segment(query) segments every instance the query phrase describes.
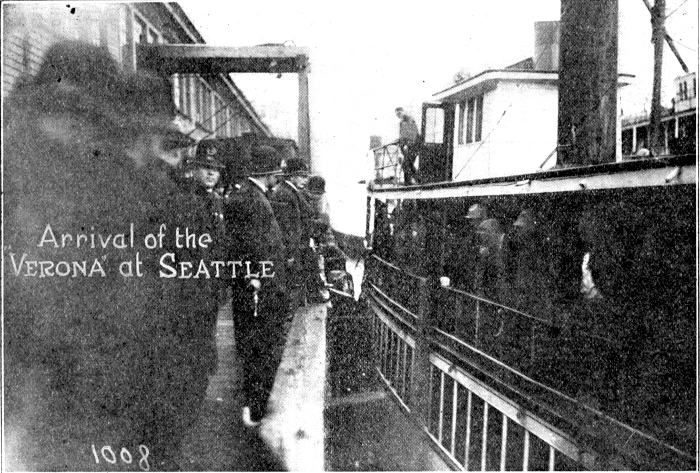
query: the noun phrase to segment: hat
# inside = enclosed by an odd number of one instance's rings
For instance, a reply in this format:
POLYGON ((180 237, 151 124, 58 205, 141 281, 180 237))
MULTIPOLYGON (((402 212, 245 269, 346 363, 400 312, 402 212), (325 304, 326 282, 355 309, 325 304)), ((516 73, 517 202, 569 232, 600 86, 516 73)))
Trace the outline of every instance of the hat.
POLYGON ((526 209, 521 212, 516 220, 512 226, 521 227, 525 229, 530 229, 534 227, 537 223, 533 211, 529 209, 526 209))
MULTIPOLYGON (((205 155, 203 156, 195 156, 195 158, 189 161, 188 164, 195 166, 213 169, 221 170, 225 168, 225 164, 223 164, 217 156, 213 155, 205 155)), ((214 147, 209 149, 215 149, 214 147)))
POLYGON ((201 140, 198 145, 193 159, 189 160, 188 164, 214 169, 223 169, 226 167, 224 161, 226 148, 217 140, 201 140))
POLYGON ((20 83, 10 98, 10 108, 20 111, 26 111, 37 108, 45 115, 68 113, 85 119, 110 131, 121 125, 119 110, 116 110, 124 96, 124 75, 107 49, 79 41, 58 41, 48 49, 35 76, 26 82, 20 83))
POLYGON ((47 51, 43 58, 41 66, 32 81, 33 85, 54 85, 64 83, 78 86, 85 91, 89 91, 100 94, 113 93, 119 88, 121 77, 120 70, 114 58, 106 48, 75 40, 55 42, 47 51))
POLYGON ((250 154, 251 160, 247 167, 247 174, 253 176, 261 176, 281 173, 281 159, 274 147, 266 145, 254 145, 251 147, 250 154))
POLYGON ((325 193, 325 179, 318 175, 314 175, 309 178, 306 188, 310 193, 317 194, 321 194, 325 193))
POLYGON ((480 223, 477 228, 477 232, 487 234, 498 234, 503 233, 501 226, 496 219, 490 218, 492 219, 487 219, 480 223))
POLYGON ((182 132, 173 125, 173 128, 165 132, 164 140, 162 146, 165 151, 178 149, 187 148, 195 145, 196 141, 188 135, 182 132))
POLYGON ((468 212, 466 216, 467 219, 483 219, 487 217, 487 210, 485 206, 481 204, 474 204, 468 208, 468 212))
POLYGON ((144 71, 139 71, 128 74, 125 78, 123 90, 123 96, 117 108, 126 121, 124 125, 129 128, 135 128, 150 131, 160 131, 175 136, 180 134, 178 127, 172 122, 176 114, 176 110, 173 102, 170 82, 166 78, 144 71))
POLYGON ((293 157, 286 161, 286 165, 284 168, 284 174, 289 175, 308 175, 309 171, 305 162, 301 158, 293 157))

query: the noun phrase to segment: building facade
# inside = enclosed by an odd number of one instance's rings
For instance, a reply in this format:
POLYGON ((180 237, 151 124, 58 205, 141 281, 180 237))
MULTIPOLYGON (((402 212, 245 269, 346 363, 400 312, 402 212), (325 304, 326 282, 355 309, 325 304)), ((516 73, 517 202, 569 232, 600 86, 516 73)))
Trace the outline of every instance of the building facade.
MULTIPOLYGON (((662 110, 661 124, 663 132, 661 154, 694 154, 696 149, 695 143, 696 139, 697 88, 696 76, 694 72, 674 78, 674 85, 676 94, 672 101, 672 108, 662 110)), ((622 117, 622 156, 627 157, 643 154, 649 149, 650 131, 650 115, 646 112, 622 117)))
MULTIPOLYGON (((3 5, 3 59, 2 94, 4 99, 22 79, 36 73, 42 61, 43 55, 53 43, 62 39, 78 39, 107 48, 124 69, 133 71, 137 63, 137 49, 139 44, 202 44, 204 39, 177 3, 120 3, 80 2, 75 4, 22 2, 3 5)), ((207 137, 234 137, 249 132, 271 136, 270 130, 244 95, 228 75, 174 74, 171 78, 174 102, 178 111, 178 121, 182 129, 198 140, 207 137)))

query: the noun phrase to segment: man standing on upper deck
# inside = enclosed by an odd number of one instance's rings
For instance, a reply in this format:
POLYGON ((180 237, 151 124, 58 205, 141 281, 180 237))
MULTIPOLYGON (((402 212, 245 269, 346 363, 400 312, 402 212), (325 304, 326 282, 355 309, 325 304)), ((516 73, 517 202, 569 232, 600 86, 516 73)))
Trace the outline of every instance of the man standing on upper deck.
POLYGON ((419 137, 419 131, 415 121, 410 115, 408 115, 402 107, 397 107, 395 110, 397 116, 400 120, 399 125, 399 146, 403 155, 402 167, 404 175, 404 184, 414 184, 417 182, 415 165, 415 161, 418 153, 419 137))

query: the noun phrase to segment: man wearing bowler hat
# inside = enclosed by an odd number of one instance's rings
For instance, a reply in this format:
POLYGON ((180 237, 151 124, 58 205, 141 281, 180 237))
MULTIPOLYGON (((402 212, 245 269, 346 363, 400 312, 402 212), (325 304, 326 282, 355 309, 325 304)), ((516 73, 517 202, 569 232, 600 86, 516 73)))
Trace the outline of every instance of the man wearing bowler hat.
POLYGON ((302 299, 306 297, 315 302, 321 302, 328 299, 323 297, 325 286, 319 275, 317 259, 311 245, 311 239, 314 232, 314 211, 312 206, 301 192, 309 175, 308 168, 303 160, 297 157, 293 157, 287 160, 284 172, 284 179, 275 190, 272 196, 272 201, 284 235, 287 248, 287 264, 289 269, 294 272, 294 284, 302 288, 302 299))
POLYGON ((231 241, 229 259, 236 261, 250 261, 253 268, 263 261, 270 262, 273 276, 268 278, 260 272, 249 276, 243 271, 232 279, 232 304, 237 350, 242 363, 243 399, 242 419, 245 426, 256 427, 264 415, 273 384, 276 371, 281 359, 291 318, 287 294, 284 259, 285 251, 282 233, 266 195, 281 170, 281 158, 273 147, 253 143, 245 144, 239 163, 232 166, 232 176, 237 183, 224 209, 227 232, 231 241))

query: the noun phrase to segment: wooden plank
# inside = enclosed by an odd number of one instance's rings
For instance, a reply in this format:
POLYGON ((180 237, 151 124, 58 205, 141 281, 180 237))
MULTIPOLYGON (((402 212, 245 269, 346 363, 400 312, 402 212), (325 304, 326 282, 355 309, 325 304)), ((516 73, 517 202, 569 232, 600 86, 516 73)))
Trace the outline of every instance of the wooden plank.
POLYGON ((289 471, 321 471, 324 467, 324 424, 323 420, 326 374, 326 307, 320 304, 300 308, 295 315, 288 337, 282 361, 277 372, 273 389, 268 406, 268 414, 263 420, 260 427, 260 436, 286 467, 289 471))

